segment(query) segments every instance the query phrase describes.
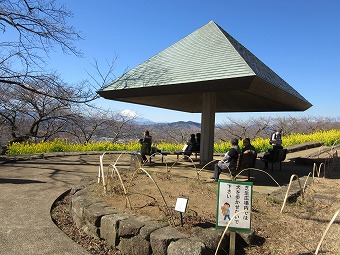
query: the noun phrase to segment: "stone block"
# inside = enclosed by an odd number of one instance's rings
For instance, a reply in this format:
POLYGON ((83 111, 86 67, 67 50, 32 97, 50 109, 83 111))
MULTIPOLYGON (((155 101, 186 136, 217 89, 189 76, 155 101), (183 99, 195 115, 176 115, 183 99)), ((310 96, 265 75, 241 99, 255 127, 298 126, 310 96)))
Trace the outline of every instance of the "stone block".
POLYGON ((252 230, 251 232, 238 232, 236 236, 236 242, 239 243, 243 242, 242 246, 243 245, 249 245, 253 242, 255 234, 256 233, 252 230))
POLYGON ((71 214, 73 219, 76 223, 77 227, 81 228, 85 221, 84 220, 84 209, 92 204, 97 202, 101 200, 90 198, 86 196, 72 196, 72 202, 71 200, 72 206, 71 214))
POLYGON ((149 241, 150 241, 150 234, 157 229, 159 229, 168 226, 168 223, 159 223, 155 221, 149 221, 151 222, 147 222, 140 230, 140 231, 139 235, 145 239, 149 241))
POLYGON ((116 247, 119 243, 119 222, 122 220, 128 219, 130 216, 126 214, 114 214, 110 215, 106 215, 101 218, 100 236, 101 238, 106 240, 108 245, 113 248, 117 248, 116 247))
POLYGON ((203 243, 197 240, 187 239, 180 239, 177 241, 173 242, 172 241, 168 247, 167 251, 167 255, 206 255, 210 254, 203 243))
POLYGON ((113 214, 117 213, 117 210, 111 207, 108 207, 107 204, 103 203, 93 203, 95 204, 90 204, 90 205, 84 208, 84 216, 86 220, 87 221, 91 224, 97 227, 100 227, 100 221, 103 215, 113 214))
POLYGON ((170 227, 163 227, 165 228, 158 229, 154 231, 150 234, 150 240, 151 248, 153 252, 153 255, 167 255, 167 249, 170 243, 174 241, 176 241, 182 238, 186 238, 186 235, 185 235, 174 228, 170 227))
POLYGON ((120 241, 118 248, 123 254, 136 255, 147 255, 152 254, 151 251, 150 243, 146 240, 143 238, 139 236, 134 236, 130 238, 121 238, 120 241))
POLYGON ((70 194, 73 195, 80 190, 81 190, 87 187, 95 182, 95 179, 92 177, 85 177, 80 180, 80 181, 76 186, 71 189, 70 194))
MULTIPOLYGON (((223 229, 208 228, 204 228, 196 227, 192 229, 192 233, 194 237, 195 237, 199 240, 204 243, 204 244, 209 250, 214 251, 215 251, 217 247, 221 237, 223 233, 223 229)), ((224 249, 229 246, 229 235, 227 234, 222 242, 220 246, 220 248, 224 249)))
POLYGON ((128 237, 135 236, 139 234, 140 230, 145 224, 145 223, 131 217, 132 218, 130 218, 126 220, 121 220, 119 226, 119 236, 122 237, 128 237))
POLYGON ((100 231, 99 228, 85 220, 85 222, 82 226, 81 228, 86 234, 90 236, 98 239, 100 235, 100 231))

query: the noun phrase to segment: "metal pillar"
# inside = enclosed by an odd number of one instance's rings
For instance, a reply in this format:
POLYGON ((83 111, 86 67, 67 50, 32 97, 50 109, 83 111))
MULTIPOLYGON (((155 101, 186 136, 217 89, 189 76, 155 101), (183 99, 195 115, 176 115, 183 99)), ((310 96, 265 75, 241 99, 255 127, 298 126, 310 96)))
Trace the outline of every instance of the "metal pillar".
POLYGON ((201 135, 200 158, 200 165, 204 165, 212 160, 213 160, 214 140, 215 117, 216 103, 216 96, 215 92, 203 93, 203 103, 201 119, 201 135))

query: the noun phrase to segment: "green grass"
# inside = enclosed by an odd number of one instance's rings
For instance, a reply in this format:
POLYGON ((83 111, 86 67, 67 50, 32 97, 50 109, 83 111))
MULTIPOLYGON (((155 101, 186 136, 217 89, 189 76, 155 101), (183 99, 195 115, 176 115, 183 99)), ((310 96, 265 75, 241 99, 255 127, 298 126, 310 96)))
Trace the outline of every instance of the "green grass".
MULTIPOLYGON (((54 152, 71 152, 94 151, 137 151, 141 148, 139 142, 122 143, 102 142, 92 142, 84 144, 74 143, 69 142, 66 140, 56 139, 58 140, 38 143, 14 143, 8 147, 7 155, 15 155, 30 154, 54 152)), ((328 131, 320 131, 309 134, 292 134, 283 137, 283 146, 285 147, 293 145, 300 144, 307 142, 322 142, 327 146, 331 146, 336 143, 340 142, 340 130, 332 130, 328 131)), ((152 145, 162 150, 171 152, 181 150, 184 144, 167 143, 161 142, 163 143, 154 144, 152 145)), ((263 152, 268 150, 271 146, 268 141, 268 139, 257 138, 251 141, 258 152, 263 152)), ((214 143, 214 153, 223 153, 230 149, 230 142, 214 143)))

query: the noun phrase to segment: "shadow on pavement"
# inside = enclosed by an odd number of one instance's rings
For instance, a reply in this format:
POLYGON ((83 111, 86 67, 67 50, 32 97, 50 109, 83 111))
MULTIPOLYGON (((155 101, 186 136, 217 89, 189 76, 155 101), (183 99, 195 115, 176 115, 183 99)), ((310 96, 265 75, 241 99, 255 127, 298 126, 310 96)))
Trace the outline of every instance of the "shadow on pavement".
POLYGON ((34 180, 23 179, 19 179, 5 178, 0 178, 0 184, 3 183, 21 184, 25 184, 38 183, 46 183, 46 182, 34 180))

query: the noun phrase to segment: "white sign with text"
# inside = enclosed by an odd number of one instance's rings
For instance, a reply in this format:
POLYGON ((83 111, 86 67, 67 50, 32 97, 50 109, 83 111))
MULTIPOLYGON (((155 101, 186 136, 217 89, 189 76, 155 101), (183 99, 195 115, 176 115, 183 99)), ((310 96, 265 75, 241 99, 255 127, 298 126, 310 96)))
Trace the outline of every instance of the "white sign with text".
MULTIPOLYGON (((244 210, 251 211, 252 205, 252 182, 244 182, 228 181, 220 180, 218 183, 218 192, 217 215, 216 227, 225 227, 231 219, 236 213, 244 210)), ((230 225, 230 230, 250 231, 251 227, 251 212, 244 212, 236 216, 230 225)))

